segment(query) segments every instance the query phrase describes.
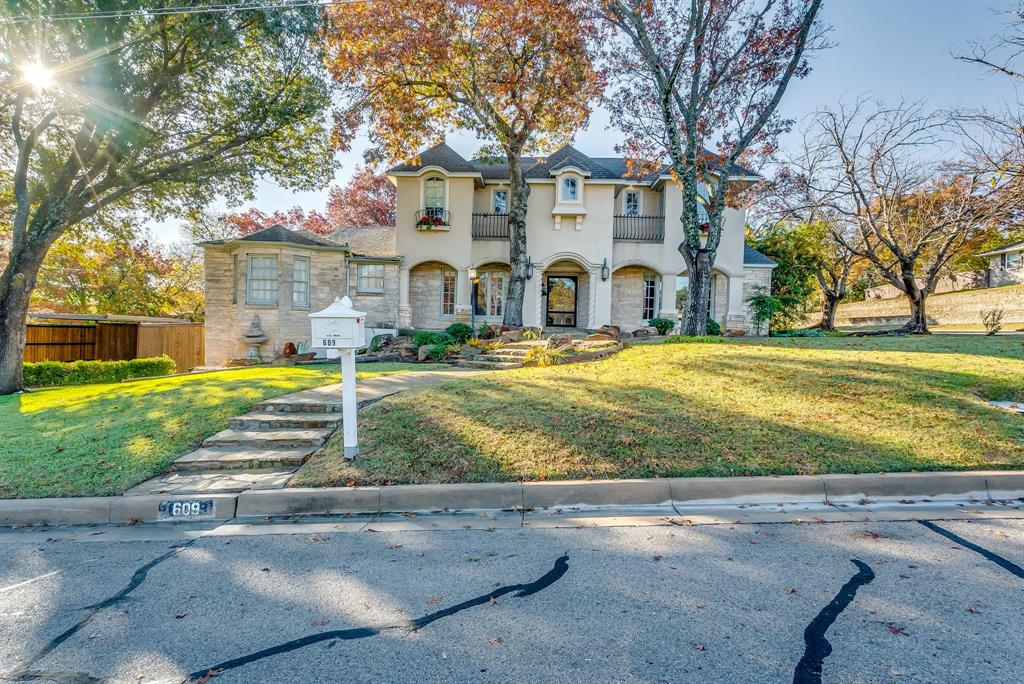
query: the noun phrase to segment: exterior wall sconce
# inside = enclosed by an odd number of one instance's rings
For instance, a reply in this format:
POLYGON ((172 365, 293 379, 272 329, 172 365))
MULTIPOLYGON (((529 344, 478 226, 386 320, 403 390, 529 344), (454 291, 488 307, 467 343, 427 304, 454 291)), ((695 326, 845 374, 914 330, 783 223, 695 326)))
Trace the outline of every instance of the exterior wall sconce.
POLYGON ((610 270, 608 264, 607 258, 604 258, 600 273, 602 281, 607 281, 610 276, 610 270))
POLYGON ((531 259, 528 257, 527 271, 526 276, 527 280, 533 279, 534 271, 534 265, 531 259))

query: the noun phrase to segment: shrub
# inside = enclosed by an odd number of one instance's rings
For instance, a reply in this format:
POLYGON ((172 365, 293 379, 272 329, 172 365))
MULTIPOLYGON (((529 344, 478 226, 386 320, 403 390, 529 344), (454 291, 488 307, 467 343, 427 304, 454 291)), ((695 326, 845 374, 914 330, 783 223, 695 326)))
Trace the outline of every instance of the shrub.
POLYGON ((1002 323, 1005 313, 1003 309, 988 309, 981 312, 984 327, 989 337, 994 335, 1002 330, 1002 323))
POLYGON ((720 336, 722 332, 720 324, 716 321, 710 318, 708 318, 706 326, 706 331, 709 336, 720 336))
POLYGON ((460 322, 458 322, 449 326, 445 331, 456 343, 464 343, 473 337, 473 330, 470 326, 460 322))
POLYGON ((776 333, 771 334, 773 337, 786 338, 827 337, 825 332, 819 329, 813 328, 808 329, 799 329, 776 333))
POLYGON ((175 371, 175 361, 167 356, 122 361, 83 361, 67 362, 47 361, 24 364, 23 377, 26 386, 35 387, 119 382, 126 379, 167 375, 175 371))
POLYGON ((527 327, 522 329, 522 336, 524 340, 539 340, 543 333, 543 328, 539 327, 527 327))
POLYGON ((665 338, 665 343, 675 344, 680 343, 723 343, 724 341, 722 337, 718 336, 698 336, 672 335, 665 338))
POLYGON ((524 358, 526 365, 534 365, 542 367, 556 365, 562 361, 567 355, 566 349, 552 349, 542 346, 537 346, 528 350, 524 358))
POLYGON ((442 341, 427 345, 428 350, 426 358, 435 361, 445 360, 448 356, 457 354, 461 349, 461 345, 450 341, 446 342, 442 341))
POLYGON ((753 294, 746 300, 752 312, 752 321, 754 324, 756 334, 761 334, 763 326, 769 323, 774 315, 782 309, 782 304, 779 299, 770 293, 766 288, 760 287, 754 289, 753 294))
POLYGON ((490 324, 486 322, 482 322, 478 328, 478 336, 482 339, 492 339, 495 335, 494 331, 491 327, 490 324))
POLYGON ((433 332, 429 331, 419 331, 414 335, 413 342, 415 347, 418 348, 425 345, 450 344, 456 341, 446 333, 433 332))
POLYGON ((648 324, 656 329, 659 335, 665 335, 675 327, 675 322, 669 319, 656 317, 649 319, 648 324))

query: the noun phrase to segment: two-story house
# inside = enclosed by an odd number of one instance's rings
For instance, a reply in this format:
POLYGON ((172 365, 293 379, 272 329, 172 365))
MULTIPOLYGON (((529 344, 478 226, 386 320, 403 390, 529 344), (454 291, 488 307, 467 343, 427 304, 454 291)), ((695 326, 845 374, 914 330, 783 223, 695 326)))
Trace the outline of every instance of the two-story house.
MULTIPOLYGON (((458 321, 501 322, 509 272, 508 214, 509 180, 507 162, 465 159, 444 143, 419 153, 416 163, 396 165, 387 173, 397 187, 397 225, 393 228, 341 228, 330 240, 277 228, 239 239, 206 244, 207 284, 207 363, 220 363, 245 349, 238 337, 254 313, 261 313, 270 347, 279 352, 285 342, 309 342, 310 328, 300 318, 345 292, 359 309, 367 311, 370 327, 438 330, 458 321)), ((684 237, 681 222, 682 194, 665 168, 640 177, 631 176, 624 158, 590 158, 570 146, 549 156, 524 158, 523 164, 530 191, 527 214, 527 247, 530 259, 523 324, 548 329, 593 329, 612 323, 629 332, 655 317, 677 319, 677 290, 686 286, 686 267, 677 247, 684 237)), ((741 209, 725 209, 722 240, 715 260, 710 315, 727 330, 753 331, 746 301, 754 287, 770 287, 774 262, 744 244, 745 212, 741 209)), ((756 183, 757 175, 737 168, 736 183, 756 183)))

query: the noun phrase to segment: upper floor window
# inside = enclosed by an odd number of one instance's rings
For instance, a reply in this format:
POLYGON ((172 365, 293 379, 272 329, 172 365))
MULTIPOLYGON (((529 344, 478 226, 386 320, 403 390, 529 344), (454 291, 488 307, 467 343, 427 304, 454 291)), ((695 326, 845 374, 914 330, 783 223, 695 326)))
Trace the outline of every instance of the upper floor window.
POLYGON ((307 257, 295 257, 293 261, 293 306, 298 307, 308 307, 310 303, 309 292, 310 268, 310 259, 307 257))
POLYGON ((446 204, 446 182, 443 178, 434 176, 427 179, 424 183, 424 207, 428 215, 442 215, 446 204))
POLYGON ((624 214, 628 216, 636 216, 640 215, 640 192, 635 190, 626 190, 624 198, 624 214))
POLYGON ((1006 253, 1002 255, 1003 267, 1004 270, 1017 270, 1022 268, 1022 252, 1014 252, 1012 253, 1006 253))
POLYGON ((493 196, 493 213, 500 214, 504 214, 508 213, 508 190, 495 190, 493 196))
POLYGON ((567 201, 577 201, 579 188, 577 178, 562 178, 562 184, 561 199, 567 201))
POLYGON ((247 273, 246 304, 269 305, 277 304, 278 292, 278 256, 267 256, 249 255, 247 259, 247 273))
POLYGON ((357 293, 379 294, 384 292, 385 272, 385 268, 384 264, 359 264, 357 267, 357 293))

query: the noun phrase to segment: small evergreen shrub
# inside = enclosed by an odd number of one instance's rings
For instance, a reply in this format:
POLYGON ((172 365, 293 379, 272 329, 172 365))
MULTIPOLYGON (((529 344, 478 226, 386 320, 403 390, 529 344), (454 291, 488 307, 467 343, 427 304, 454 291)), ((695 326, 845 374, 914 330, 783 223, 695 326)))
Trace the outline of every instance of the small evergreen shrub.
POLYGON ((707 335, 712 336, 720 336, 722 332, 720 324, 716 321, 708 317, 706 328, 707 335))
POLYGON ((429 331, 419 331, 414 336, 413 341, 416 348, 426 345, 447 344, 451 344, 455 342, 454 338, 446 333, 433 332, 429 331))
POLYGON ((470 326, 460 322, 458 322, 449 326, 445 331, 455 342, 461 344, 466 342, 473 337, 473 331, 470 326))
POLYGON ((496 336, 489 323, 483 321, 478 328, 478 336, 482 339, 490 339, 496 336))
POLYGON ((772 337, 787 338, 810 338, 824 337, 828 336, 825 332, 819 329, 797 329, 793 330, 782 332, 772 334, 772 337))
POLYGON ((159 376, 174 373, 176 368, 174 360, 166 356, 121 361, 83 361, 67 362, 47 361, 24 364, 23 374, 24 384, 30 387, 62 386, 104 383, 113 383, 132 378, 159 376))
POLYGON ((649 319, 648 324, 656 329, 659 335, 665 335, 675 327, 675 322, 669 319, 656 317, 649 319))

